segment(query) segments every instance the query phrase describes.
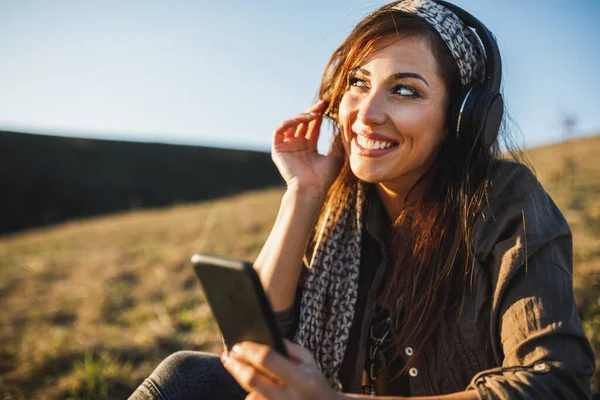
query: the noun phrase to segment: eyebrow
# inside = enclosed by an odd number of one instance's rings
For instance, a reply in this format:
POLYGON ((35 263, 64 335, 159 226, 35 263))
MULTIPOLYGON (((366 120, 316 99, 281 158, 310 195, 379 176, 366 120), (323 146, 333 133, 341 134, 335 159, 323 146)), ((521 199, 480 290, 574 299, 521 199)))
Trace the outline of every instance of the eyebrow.
MULTIPOLYGON (((391 81, 392 80, 397 80, 405 78, 411 78, 418 79, 422 81, 429 87, 429 84, 425 78, 419 74, 411 72, 399 72, 390 76, 391 81)), ((368 70, 358 67, 357 67, 353 69, 353 71, 357 71, 366 76, 370 78, 371 74, 368 70)))

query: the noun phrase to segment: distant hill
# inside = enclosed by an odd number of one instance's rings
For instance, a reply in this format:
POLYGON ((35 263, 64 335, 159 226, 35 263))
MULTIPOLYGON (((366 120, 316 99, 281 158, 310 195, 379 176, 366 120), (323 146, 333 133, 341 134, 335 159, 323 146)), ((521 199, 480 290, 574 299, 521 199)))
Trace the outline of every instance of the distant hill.
POLYGON ((71 138, 0 131, 0 234, 53 223, 75 218, 131 209, 157 207, 208 199, 230 195, 247 190, 279 185, 282 181, 268 153, 193 146, 71 138))

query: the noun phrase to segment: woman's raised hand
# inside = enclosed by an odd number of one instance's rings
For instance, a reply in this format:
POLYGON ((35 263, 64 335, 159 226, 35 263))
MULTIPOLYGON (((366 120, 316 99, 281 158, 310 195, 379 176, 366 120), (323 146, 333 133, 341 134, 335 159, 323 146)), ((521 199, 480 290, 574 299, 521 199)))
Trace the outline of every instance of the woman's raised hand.
POLYGON ((322 100, 312 106, 304 113, 283 122, 273 133, 272 148, 272 158, 289 188, 306 192, 314 192, 323 198, 339 172, 342 162, 343 149, 333 143, 328 155, 320 155, 316 149, 326 103, 322 100))

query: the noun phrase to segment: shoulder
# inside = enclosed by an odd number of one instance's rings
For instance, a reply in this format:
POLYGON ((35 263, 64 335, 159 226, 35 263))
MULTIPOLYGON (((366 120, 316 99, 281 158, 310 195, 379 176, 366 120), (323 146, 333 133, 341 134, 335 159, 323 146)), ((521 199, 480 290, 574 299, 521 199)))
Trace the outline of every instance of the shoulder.
POLYGON ((570 236, 570 229, 564 217, 556 205, 529 168, 522 164, 513 161, 499 160, 496 164, 487 199, 473 228, 472 241, 477 258, 481 260, 487 259, 494 250, 499 248, 508 249, 519 247, 527 250, 528 255, 532 255, 537 249, 559 237, 570 236))
POLYGON ((486 205, 492 209, 500 209, 508 203, 522 200, 532 195, 541 186, 532 171, 526 166, 518 162, 507 160, 499 160, 494 163, 493 172, 490 184, 489 195, 486 205))

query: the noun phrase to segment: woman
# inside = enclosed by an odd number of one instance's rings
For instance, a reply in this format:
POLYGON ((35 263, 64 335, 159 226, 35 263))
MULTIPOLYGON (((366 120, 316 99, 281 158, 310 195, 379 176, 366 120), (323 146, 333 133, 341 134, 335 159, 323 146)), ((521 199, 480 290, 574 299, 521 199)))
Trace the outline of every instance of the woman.
POLYGON ((261 399, 336 399, 385 395, 429 399, 590 399, 590 378, 595 369, 592 351, 582 331, 573 298, 571 234, 564 218, 529 170, 518 162, 500 161, 496 137, 503 104, 490 81, 499 80, 500 62, 492 63, 494 48, 481 48, 481 42, 456 14, 466 17, 449 5, 431 0, 405 0, 385 6, 365 18, 334 53, 326 69, 320 91, 321 101, 274 131, 272 147, 273 159, 288 184, 275 224, 255 264, 286 338, 293 360, 287 360, 265 346, 244 342, 220 358, 227 375, 213 356, 183 351, 165 360, 131 398, 242 398, 261 399), (463 112, 473 106, 463 97, 478 82, 492 93, 476 100, 485 103, 488 119, 463 112), (316 147, 323 115, 334 122, 335 139, 328 155, 318 155, 316 147), (485 122, 461 125, 461 117, 485 122))

